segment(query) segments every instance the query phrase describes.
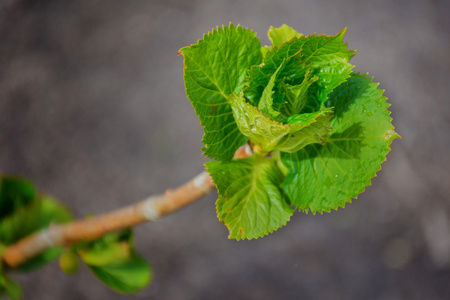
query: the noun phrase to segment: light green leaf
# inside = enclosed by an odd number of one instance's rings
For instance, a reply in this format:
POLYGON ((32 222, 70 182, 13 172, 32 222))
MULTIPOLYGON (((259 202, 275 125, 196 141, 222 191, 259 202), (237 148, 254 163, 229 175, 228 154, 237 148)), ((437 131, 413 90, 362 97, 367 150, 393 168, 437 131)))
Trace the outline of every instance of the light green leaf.
POLYGON ((298 38, 303 36, 303 34, 299 33, 291 27, 285 24, 284 24, 280 27, 276 28, 272 26, 270 26, 270 28, 268 32, 268 36, 274 46, 277 47, 281 46, 282 44, 291 40, 295 37, 299 37, 298 38))
POLYGON ((318 79, 311 87, 308 91, 309 102, 314 101, 321 103, 326 101, 329 98, 327 97, 333 90, 335 88, 346 80, 350 75, 354 66, 346 62, 342 62, 334 65, 320 68, 315 70, 315 73, 318 79))
POLYGON ((132 252, 132 245, 128 242, 124 241, 120 242, 111 243, 102 247, 97 247, 90 249, 82 249, 78 251, 78 253, 84 262, 89 265, 97 266, 101 266, 109 264, 113 262, 118 262, 126 260, 131 256, 132 252))
POLYGON ((271 78, 268 83, 268 84, 264 90, 260 101, 259 102, 258 106, 258 110, 262 112, 263 114, 273 120, 277 120, 279 115, 280 115, 280 112, 276 111, 275 110, 273 106, 273 96, 274 92, 273 90, 278 72, 283 68, 283 63, 282 63, 271 77, 271 78))
POLYGON ((137 253, 134 248, 133 233, 130 227, 126 229, 118 232, 113 232, 106 235, 97 240, 93 241, 80 243, 74 246, 74 250, 86 264, 98 279, 115 291, 122 293, 134 293, 144 288, 150 283, 151 277, 151 270, 149 265, 145 259, 137 253))
POLYGON ((347 44, 343 42, 346 29, 343 29, 337 36, 314 35, 297 38, 295 37, 278 48, 274 48, 266 53, 262 66, 256 66, 251 68, 246 83, 245 96, 251 105, 258 106, 258 102, 273 73, 277 70, 281 63, 286 59, 286 65, 278 76, 277 84, 283 79, 285 83, 292 85, 300 85, 304 79, 305 74, 309 71, 318 76, 317 87, 318 94, 313 97, 321 101, 325 101, 325 96, 340 83, 344 81, 349 75, 353 66, 348 63, 354 55, 354 51, 347 50, 347 44))
POLYGON ((262 57, 265 57, 268 51, 269 51, 273 48, 268 46, 263 46, 261 49, 262 57))
POLYGON ((334 106, 335 116, 330 123, 332 129, 327 137, 327 145, 325 146, 315 144, 309 145, 296 153, 281 153, 282 162, 290 171, 281 186, 295 206, 304 211, 321 212, 342 207, 362 192, 371 184, 371 180, 381 168, 381 163, 385 161, 392 140, 399 137, 391 123, 388 109, 389 105, 386 101, 386 97, 382 96, 383 91, 377 88, 378 83, 371 83, 372 78, 367 78, 366 75, 354 74, 332 92, 328 105, 334 106))
POLYGON ((281 106, 280 111, 285 117, 287 117, 299 114, 301 112, 307 101, 308 89, 318 78, 317 76, 313 76, 309 71, 305 75, 303 82, 299 85, 291 85, 282 83, 280 86, 281 91, 285 96, 285 103, 281 106))
POLYGON ((184 55, 184 77, 187 95, 200 119, 205 132, 203 139, 205 145, 203 149, 206 156, 222 160, 227 160, 232 158, 236 150, 248 140, 239 132, 226 97, 233 93, 239 93, 244 86, 244 79, 247 74, 247 69, 262 62, 261 44, 253 31, 231 25, 218 28, 205 36, 196 44, 181 49, 179 53, 184 55))
POLYGON ((120 293, 135 293, 145 288, 150 283, 152 276, 152 271, 147 261, 141 256, 136 253, 134 253, 129 259, 111 263, 109 264, 100 266, 88 265, 89 268, 98 279, 113 290, 120 293))
POLYGON ((300 118, 302 122, 293 122, 293 125, 279 123, 267 117, 255 107, 246 102, 242 94, 240 95, 231 95, 228 100, 233 110, 233 113, 240 131, 254 143, 259 144, 264 151, 268 152, 276 150, 287 152, 295 152, 309 144, 314 143, 323 143, 325 136, 329 131, 328 123, 331 117, 332 109, 328 109, 300 118))
POLYGON ((218 189, 219 197, 217 201, 217 211, 219 220, 225 224, 228 228, 230 233, 229 238, 238 240, 258 238, 268 234, 286 224, 293 212, 282 192, 279 187, 283 179, 283 176, 277 167, 274 160, 270 158, 265 158, 254 154, 253 156, 242 159, 237 159, 227 162, 217 162, 213 161, 206 163, 206 167, 218 189))
POLYGON ((129 259, 133 254, 134 249, 133 242, 133 233, 131 227, 120 231, 109 233, 94 241, 80 243, 75 246, 75 251, 87 265, 100 266, 107 265, 114 262, 117 262, 129 259))

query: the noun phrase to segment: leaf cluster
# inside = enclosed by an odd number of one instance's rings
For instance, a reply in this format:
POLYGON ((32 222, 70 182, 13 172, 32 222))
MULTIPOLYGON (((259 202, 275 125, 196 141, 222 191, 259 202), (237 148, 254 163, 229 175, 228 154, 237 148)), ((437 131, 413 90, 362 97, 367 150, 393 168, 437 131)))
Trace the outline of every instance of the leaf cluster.
POLYGON ((353 71, 354 66, 349 63, 354 54, 343 41, 346 29, 334 36, 316 35, 305 36, 286 25, 277 28, 271 27, 268 33, 272 45, 262 47, 254 31, 230 24, 214 30, 206 35, 195 44, 181 49, 179 53, 184 56, 184 75, 186 92, 204 128, 203 149, 206 156, 215 160, 205 164, 218 189, 217 212, 219 220, 227 225, 232 239, 249 239, 261 237, 285 225, 296 209, 308 212, 326 212, 343 206, 367 187, 389 151, 392 140, 399 137, 391 123, 386 99, 371 78, 353 71), (255 153, 250 158, 232 159, 234 152, 248 141, 255 153))
MULTIPOLYGON (((118 232, 113 232, 93 241, 77 243, 68 248, 59 247, 53 247, 13 268, 0 265, 0 300, 3 294, 11 299, 22 299, 22 293, 18 284, 5 273, 8 272, 30 272, 36 270, 59 257, 59 265, 66 274, 73 274, 78 270, 79 260, 83 261, 96 277, 113 290, 122 293, 133 293, 143 289, 151 282, 152 272, 150 266, 144 258, 135 251, 133 235, 131 228, 118 232)), ((63 224, 71 221, 72 217, 68 210, 55 199, 45 194, 38 194, 33 184, 26 180, 20 178, 0 176, 0 258, 7 247, 16 243, 23 238, 46 228, 52 224, 63 224)))
MULTIPOLYGON (((20 178, 1 176, 0 179, 0 255, 10 245, 29 235, 47 227, 52 223, 59 224, 66 223, 72 220, 71 215, 64 206, 60 204, 53 198, 47 195, 37 193, 34 186, 28 181, 20 178)), ((55 247, 45 251, 37 256, 14 268, 12 271, 23 272, 29 272, 37 269, 56 259, 62 251, 62 247, 55 247)), ((3 293, 11 299, 17 299, 21 298, 21 293, 19 285, 5 274, 5 268, 0 269, 0 298, 3 293)))

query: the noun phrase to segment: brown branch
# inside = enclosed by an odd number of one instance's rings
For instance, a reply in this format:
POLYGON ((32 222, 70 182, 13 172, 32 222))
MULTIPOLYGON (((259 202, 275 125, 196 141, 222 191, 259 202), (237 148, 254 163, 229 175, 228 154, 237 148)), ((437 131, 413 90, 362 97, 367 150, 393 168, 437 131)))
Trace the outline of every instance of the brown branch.
MULTIPOLYGON (((204 171, 183 185, 175 189, 166 191, 163 195, 152 196, 134 205, 129 206, 86 220, 80 220, 64 225, 53 225, 46 229, 29 236, 23 239, 17 243, 8 247, 1 258, 8 265, 12 267, 16 266, 22 263, 47 249, 56 246, 68 246, 77 242, 96 239, 110 232, 124 228, 137 225, 144 222, 153 221, 163 216, 174 212, 199 199, 214 189, 215 185, 208 173, 204 171)), ((235 158, 242 158, 251 155, 251 151, 247 144, 236 151, 235 158)))

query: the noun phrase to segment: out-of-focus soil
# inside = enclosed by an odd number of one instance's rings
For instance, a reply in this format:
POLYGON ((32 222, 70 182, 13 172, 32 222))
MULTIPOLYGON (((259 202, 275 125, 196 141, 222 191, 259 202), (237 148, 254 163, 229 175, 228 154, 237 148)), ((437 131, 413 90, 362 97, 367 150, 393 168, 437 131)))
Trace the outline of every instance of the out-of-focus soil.
POLYGON ((30 178, 41 189, 61 199, 78 218, 111 210, 180 184, 201 171, 205 159, 201 153, 202 128, 185 94, 182 75, 183 60, 176 55, 179 48, 194 43, 213 27, 231 22, 255 29, 263 43, 268 43, 266 32, 270 25, 288 24, 306 34, 335 34, 347 26, 346 40, 358 52, 353 62, 358 70, 374 76, 389 98, 395 127, 405 140, 394 140, 392 150, 372 186, 343 210, 315 216, 296 213, 286 227, 263 239, 237 242, 227 239, 227 230, 215 217, 215 192, 185 209, 154 223, 136 227, 138 250, 153 263, 154 281, 150 287, 135 295, 118 295, 97 282, 85 267, 74 277, 65 276, 54 263, 33 274, 15 276, 23 286, 26 299, 349 299, 450 299, 450 109, 448 80, 450 76, 449 1, 359 1, 355 0, 317 1, 236 1, 232 0, 188 1, 35 1, 5 0, 0 2, 0 171, 30 178))

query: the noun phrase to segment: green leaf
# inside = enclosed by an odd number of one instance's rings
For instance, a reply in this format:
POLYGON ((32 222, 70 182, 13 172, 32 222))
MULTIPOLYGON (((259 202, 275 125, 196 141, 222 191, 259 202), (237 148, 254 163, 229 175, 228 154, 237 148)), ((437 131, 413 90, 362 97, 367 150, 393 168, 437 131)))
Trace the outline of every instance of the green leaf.
POLYGON ((23 263, 18 266, 14 267, 15 272, 16 271, 29 273, 28 272, 34 271, 44 266, 58 258, 59 255, 63 252, 63 248, 61 247, 53 247, 30 259, 23 263))
POLYGON ((78 253, 84 262, 89 265, 96 266, 101 266, 110 264, 110 263, 127 260, 131 255, 133 250, 132 245, 128 242, 125 241, 121 242, 116 242, 108 244, 102 247, 94 247, 88 250, 84 249, 78 251, 78 253))
POLYGON ((291 85, 283 83, 279 85, 282 92, 285 96, 285 103, 281 106, 280 110, 283 115, 287 117, 299 114, 301 112, 307 101, 308 93, 308 89, 318 78, 317 76, 313 76, 309 71, 305 75, 303 82, 299 85, 291 85))
POLYGON ((242 94, 240 95, 231 95, 228 100, 233 110, 233 113, 240 131, 254 143, 260 145, 263 151, 268 152, 276 150, 287 152, 295 152, 309 144, 314 143, 324 143, 324 138, 329 129, 328 125, 332 112, 331 108, 301 117, 297 123, 294 120, 292 125, 279 123, 267 117, 255 107, 246 102, 242 94))
POLYGON ((303 34, 299 33, 291 27, 285 24, 284 24, 280 27, 276 28, 272 26, 270 26, 270 28, 268 32, 268 36, 274 46, 277 47, 281 46, 282 44, 291 40, 295 37, 299 37, 298 38, 303 36, 303 34))
POLYGON ((315 35, 297 38, 295 37, 278 48, 274 48, 266 53, 262 66, 255 66, 250 69, 248 78, 246 78, 246 83, 245 96, 251 105, 258 106, 258 102, 273 73, 275 73, 278 68, 284 60, 287 60, 286 65, 278 76, 280 78, 277 84, 283 79, 286 84, 295 85, 301 84, 304 79, 305 74, 309 71, 318 77, 316 84, 316 92, 313 96, 315 100, 325 101, 328 94, 338 85, 344 81, 350 74, 353 66, 348 63, 354 55, 354 51, 347 50, 347 44, 343 42, 346 29, 345 29, 335 36, 315 35))
POLYGON ((74 246, 75 251, 99 280, 115 291, 122 293, 133 293, 143 289, 149 284, 152 276, 150 267, 146 260, 135 251, 133 243, 133 231, 129 228, 121 231, 110 233, 95 241, 80 243, 74 246))
POLYGON ((141 256, 135 253, 128 259, 110 263, 110 264, 100 266, 88 265, 89 268, 98 279, 113 290, 120 293, 135 293, 145 288, 150 282, 152 277, 152 273, 148 262, 141 256))
POLYGON ((19 300, 23 298, 23 296, 21 288, 17 282, 8 277, 5 277, 5 281, 4 290, 5 295, 11 300, 19 300))
POLYGON ((7 176, 0 176, 0 220, 5 217, 12 213, 18 209, 29 204, 34 200, 36 196, 36 192, 33 184, 26 180, 19 178, 7 176))
POLYGON ((253 156, 242 159, 237 159, 227 162, 217 162, 213 161, 206 163, 206 167, 218 189, 219 197, 217 201, 217 211, 219 220, 225 224, 228 228, 230 233, 229 238, 238 240, 258 238, 268 234, 286 224, 293 212, 282 192, 279 186, 283 179, 283 176, 277 167, 274 160, 270 158, 265 158, 254 154, 253 156))
MULTIPOLYGON (((44 195, 25 206, 19 208, 15 212, 0 220, 0 243, 6 245, 10 245, 29 235, 47 227, 53 223, 66 223, 72 220, 70 213, 60 204, 50 197, 44 195)), ((62 251, 62 247, 56 247, 48 250, 16 267, 15 270, 27 272, 38 268, 57 258, 62 251)))
POLYGON ((273 108, 273 96, 274 92, 273 90, 277 76, 278 73, 283 66, 283 64, 281 64, 276 71, 272 76, 263 92, 261 99, 259 102, 258 106, 258 110, 260 111, 266 116, 272 119, 273 120, 277 120, 280 113, 273 108))
POLYGON ((73 275, 74 274, 78 271, 79 267, 79 263, 77 254, 71 249, 65 251, 60 255, 59 260, 59 266, 61 270, 65 273, 69 275, 73 275))
POLYGON ((247 74, 247 69, 254 65, 260 64, 262 60, 261 45, 259 40, 253 31, 231 25, 218 28, 199 40, 197 44, 182 48, 179 53, 184 55, 184 77, 187 95, 200 119, 205 132, 203 139, 205 145, 203 149, 206 156, 222 160, 227 160, 232 158, 235 152, 241 145, 245 144, 247 140, 239 131, 234 120, 227 98, 231 93, 239 93, 244 86, 244 79, 247 74))
POLYGON ((10 245, 16 242, 32 233, 47 227, 52 223, 66 223, 72 220, 70 213, 66 210, 67 209, 52 198, 44 195, 26 206, 20 208, 12 214, 0 220, 0 242, 6 245, 10 245))
POLYGON ((283 70, 280 71, 275 82, 276 86, 282 80, 291 84, 297 80, 302 79, 307 70, 304 68, 306 67, 302 61, 300 52, 303 42, 299 39, 295 38, 291 41, 284 44, 279 48, 274 48, 268 51, 266 54, 262 65, 255 66, 251 67, 245 80, 246 87, 244 91, 245 96, 249 103, 257 107, 264 91, 273 75, 280 67, 284 63, 283 70))
POLYGON ((318 79, 311 87, 308 91, 308 96, 310 97, 310 101, 315 101, 320 103, 325 102, 328 98, 327 96, 339 85, 345 81, 350 75, 354 66, 346 62, 342 62, 331 66, 323 67, 314 71, 318 79))
POLYGON ((371 180, 381 168, 381 164, 386 160, 386 156, 389 151, 392 140, 399 137, 392 124, 388 109, 389 105, 383 95, 383 90, 377 89, 378 84, 371 82, 372 78, 367 78, 366 75, 352 74, 345 83, 341 84, 333 91, 327 104, 334 106, 335 116, 330 123, 332 129, 327 137, 327 145, 323 146, 315 144, 309 145, 295 153, 281 153, 281 161, 290 170, 281 186, 295 206, 304 211, 321 212, 342 207, 362 192, 371 184, 371 180))
POLYGON ((88 265, 98 266, 107 265, 114 262, 126 260, 132 256, 134 250, 133 241, 133 233, 131 227, 120 231, 107 234, 97 240, 83 243, 80 243, 74 247, 76 252, 84 262, 88 265))

